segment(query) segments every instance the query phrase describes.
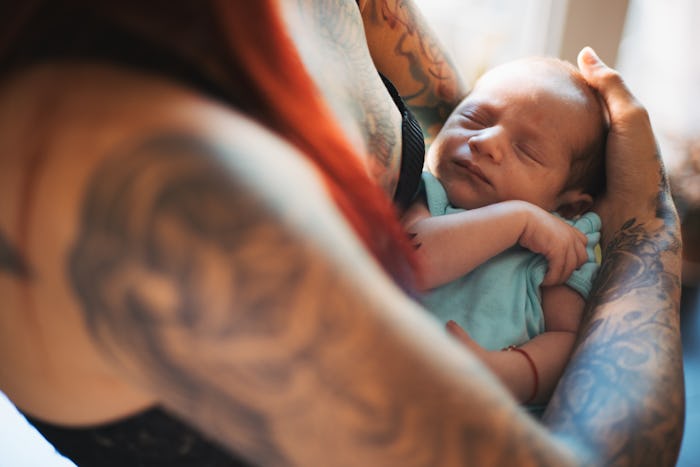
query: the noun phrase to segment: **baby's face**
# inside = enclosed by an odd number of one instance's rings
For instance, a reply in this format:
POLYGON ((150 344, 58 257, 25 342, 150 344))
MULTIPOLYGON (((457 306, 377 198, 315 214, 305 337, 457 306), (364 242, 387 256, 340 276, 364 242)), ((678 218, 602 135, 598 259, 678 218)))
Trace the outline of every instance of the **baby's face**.
POLYGON ((527 59, 500 66, 483 75, 473 90, 452 113, 430 148, 427 159, 428 168, 444 186, 451 204, 464 209, 473 209, 498 202, 517 199, 528 201, 548 210, 555 210, 559 205, 559 197, 568 178, 573 148, 581 148, 595 133, 595 120, 586 104, 586 96, 574 84, 567 71, 547 62, 527 59))

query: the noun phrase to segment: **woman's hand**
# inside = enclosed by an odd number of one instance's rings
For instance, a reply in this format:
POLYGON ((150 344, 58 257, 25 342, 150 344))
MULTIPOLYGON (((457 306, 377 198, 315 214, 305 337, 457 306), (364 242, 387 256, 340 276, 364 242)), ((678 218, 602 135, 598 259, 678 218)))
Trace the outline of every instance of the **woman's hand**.
POLYGON ((655 215, 660 190, 664 190, 666 184, 658 149, 647 112, 630 92, 619 74, 604 64, 590 47, 586 47, 578 54, 578 65, 586 81, 600 93, 609 114, 610 124, 606 152, 607 190, 605 195, 599 199, 595 210, 602 216, 604 233, 617 231, 623 223, 632 218, 642 221, 655 215))

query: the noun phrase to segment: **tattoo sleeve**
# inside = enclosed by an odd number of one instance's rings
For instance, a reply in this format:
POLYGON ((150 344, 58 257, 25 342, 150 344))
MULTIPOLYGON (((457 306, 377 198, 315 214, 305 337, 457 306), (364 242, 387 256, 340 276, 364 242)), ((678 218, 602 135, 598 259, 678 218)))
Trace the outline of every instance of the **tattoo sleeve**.
POLYGON ((393 81, 408 104, 419 119, 426 137, 430 140, 437 132, 456 105, 466 95, 466 88, 457 70, 447 53, 425 21, 416 5, 412 1, 398 0, 376 0, 367 2, 363 15, 370 51, 378 68, 393 81))
POLYGON ((579 440, 581 444, 598 456, 597 465, 674 465, 682 439, 684 404, 684 387, 679 322, 680 281, 678 267, 681 245, 677 220, 667 190, 658 201, 657 218, 644 222, 631 218, 606 245, 603 263, 588 305, 578 348, 550 404, 545 419, 555 433, 579 440))

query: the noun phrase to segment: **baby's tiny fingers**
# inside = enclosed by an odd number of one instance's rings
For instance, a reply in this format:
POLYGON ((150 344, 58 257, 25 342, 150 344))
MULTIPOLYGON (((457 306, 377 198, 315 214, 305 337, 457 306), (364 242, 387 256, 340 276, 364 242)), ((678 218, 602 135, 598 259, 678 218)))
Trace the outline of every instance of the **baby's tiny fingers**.
POLYGON ((565 262, 558 260, 553 260, 549 262, 549 265, 543 281, 542 285, 549 286, 559 284, 565 267, 565 262))

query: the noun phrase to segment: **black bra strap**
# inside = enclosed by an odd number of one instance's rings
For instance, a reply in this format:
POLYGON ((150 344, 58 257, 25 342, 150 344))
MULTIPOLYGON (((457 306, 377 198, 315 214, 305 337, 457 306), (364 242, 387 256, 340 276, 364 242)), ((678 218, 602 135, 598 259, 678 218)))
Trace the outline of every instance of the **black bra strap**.
POLYGON ((401 211, 405 210, 415 199, 419 190, 421 173, 423 168, 425 149, 423 133, 419 123, 415 117, 410 111, 392 83, 380 73, 381 78, 402 116, 402 141, 400 175, 394 198, 394 202, 401 211))

